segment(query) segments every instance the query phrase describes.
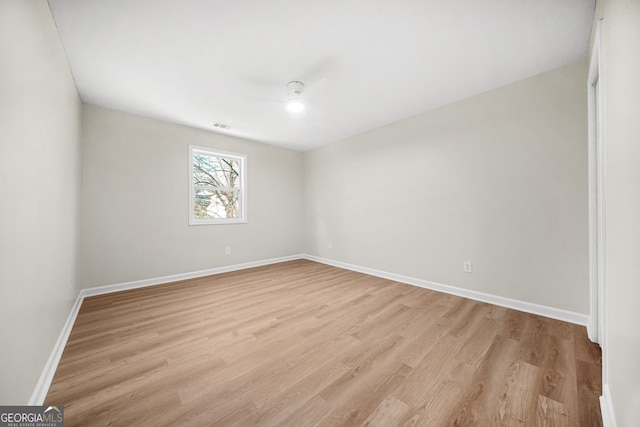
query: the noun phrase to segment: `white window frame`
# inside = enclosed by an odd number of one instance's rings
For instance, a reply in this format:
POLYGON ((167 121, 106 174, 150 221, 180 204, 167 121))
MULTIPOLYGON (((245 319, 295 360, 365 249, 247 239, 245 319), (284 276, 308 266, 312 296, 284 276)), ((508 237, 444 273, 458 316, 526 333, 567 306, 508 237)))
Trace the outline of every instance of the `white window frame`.
POLYGON ((189 225, 231 224, 236 224, 247 223, 247 199, 246 195, 247 169, 247 155, 204 147, 189 145, 189 220, 189 225), (238 161, 239 165, 239 178, 240 184, 238 190, 240 194, 238 199, 239 207, 239 218, 209 218, 205 219, 199 218, 195 218, 195 199, 196 187, 193 181, 193 174, 194 154, 203 154, 208 156, 228 158, 238 161))

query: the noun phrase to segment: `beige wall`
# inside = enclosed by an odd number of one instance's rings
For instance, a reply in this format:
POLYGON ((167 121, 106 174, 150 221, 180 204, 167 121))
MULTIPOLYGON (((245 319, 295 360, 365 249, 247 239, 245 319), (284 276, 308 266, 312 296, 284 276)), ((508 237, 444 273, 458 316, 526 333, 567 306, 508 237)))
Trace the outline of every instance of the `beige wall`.
POLYGON ((0 0, 0 297, 0 405, 27 403, 67 317, 77 293, 75 285, 76 267, 76 231, 79 184, 79 142, 81 106, 59 37, 46 0, 0 0))
POLYGON ((640 426, 640 334, 638 327, 640 323, 640 86, 640 2, 636 0, 610 0, 597 2, 596 21, 602 17, 602 79, 604 94, 604 114, 603 141, 605 149, 606 247, 606 340, 604 344, 607 378, 618 426, 640 426))
POLYGON ((302 248, 302 153, 97 107, 85 105, 83 109, 82 158, 83 168, 81 206, 81 281, 83 288, 153 278, 242 263, 298 254, 302 248), (189 155, 189 144, 246 154, 248 158, 248 224, 188 226, 189 155), (225 255, 225 247, 231 247, 232 255, 225 255))
POLYGON ((354 137, 305 153, 305 243, 307 252, 322 257, 472 290, 585 314, 589 311, 588 265, 587 141, 586 60, 354 137), (473 261, 474 273, 463 273, 462 268, 465 260, 473 261))

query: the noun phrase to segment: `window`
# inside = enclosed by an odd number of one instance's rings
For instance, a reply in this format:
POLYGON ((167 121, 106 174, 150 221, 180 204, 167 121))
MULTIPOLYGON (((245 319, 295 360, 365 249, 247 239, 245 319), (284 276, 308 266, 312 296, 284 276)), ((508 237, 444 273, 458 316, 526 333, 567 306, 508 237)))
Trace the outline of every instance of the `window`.
POLYGON ((240 223, 246 222, 246 156, 242 155, 211 150, 206 148, 190 146, 190 225, 205 224, 217 224, 240 223))

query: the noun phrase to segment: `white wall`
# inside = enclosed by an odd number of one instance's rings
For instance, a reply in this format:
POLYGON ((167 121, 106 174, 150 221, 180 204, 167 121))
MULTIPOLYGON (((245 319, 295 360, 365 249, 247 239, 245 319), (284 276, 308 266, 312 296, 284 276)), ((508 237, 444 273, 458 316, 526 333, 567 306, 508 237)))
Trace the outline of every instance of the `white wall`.
POLYGON ((83 109, 81 227, 82 239, 80 261, 82 287, 90 287, 153 278, 297 254, 302 250, 302 153, 116 111, 85 105, 83 109), (246 154, 248 166, 248 224, 188 226, 189 144, 246 154), (232 255, 225 255, 225 247, 231 247, 232 255))
POLYGON ((305 153, 305 245, 308 253, 326 258, 468 289, 585 314, 589 311, 588 263, 587 135, 586 60, 354 137, 305 153), (473 261, 474 273, 465 275, 462 270, 464 260, 473 261))
POLYGON ((79 143, 81 104, 46 0, 0 0, 0 401, 0 405, 27 403, 76 297, 76 232, 79 185, 79 143))
POLYGON ((640 298, 640 2, 636 0, 608 0, 598 2, 595 19, 604 18, 602 22, 602 81, 604 93, 604 112, 603 142, 605 147, 606 249, 606 340, 604 344, 606 377, 618 426, 624 427, 640 425, 640 298))

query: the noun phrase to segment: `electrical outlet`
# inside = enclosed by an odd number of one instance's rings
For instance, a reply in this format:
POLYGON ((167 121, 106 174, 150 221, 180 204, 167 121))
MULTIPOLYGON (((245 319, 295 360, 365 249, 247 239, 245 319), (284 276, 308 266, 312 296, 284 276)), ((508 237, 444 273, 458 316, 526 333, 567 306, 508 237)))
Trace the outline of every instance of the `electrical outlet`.
POLYGON ((332 242, 328 242, 327 247, 329 250, 333 249, 333 245, 332 242))
POLYGON ((464 261, 463 264, 463 271, 466 273, 472 273, 473 271, 473 266, 471 261, 464 261))
POLYGON ((230 247, 226 247, 225 250, 225 255, 230 255, 231 253, 231 249, 230 247))

